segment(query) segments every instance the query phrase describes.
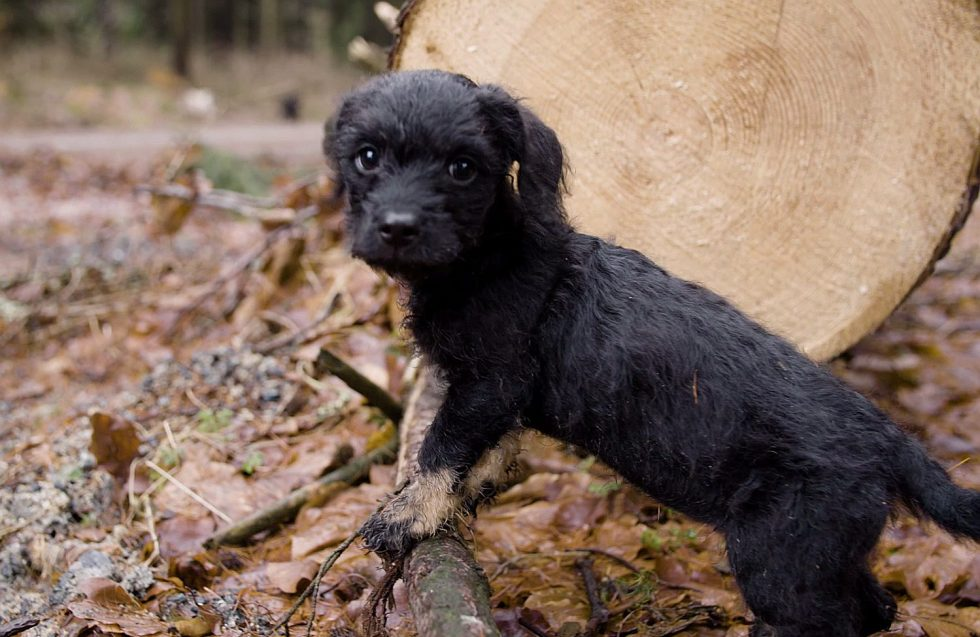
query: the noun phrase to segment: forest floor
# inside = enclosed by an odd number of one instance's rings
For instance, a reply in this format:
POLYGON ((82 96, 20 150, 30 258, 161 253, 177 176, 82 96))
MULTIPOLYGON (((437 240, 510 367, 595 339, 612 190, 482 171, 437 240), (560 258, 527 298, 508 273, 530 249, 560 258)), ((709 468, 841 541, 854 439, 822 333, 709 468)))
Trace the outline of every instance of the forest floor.
MULTIPOLYGON (((380 444, 392 433, 383 415, 335 377, 318 374, 312 362, 325 345, 390 393, 404 398, 412 377, 396 286, 345 254, 339 210, 323 201, 331 186, 312 169, 268 161, 243 165, 222 154, 187 147, 162 153, 142 168, 46 152, 8 153, 0 158, 0 635, 15 635, 17 622, 40 622, 23 635, 259 635, 275 622, 311 578, 319 562, 359 525, 393 484, 393 467, 376 465, 364 481, 304 506, 294 522, 264 531, 245 547, 203 548, 209 535, 380 444), (234 214, 135 191, 140 184, 179 185, 199 193, 245 172, 255 177, 242 188, 270 189, 277 216, 321 202, 319 215, 288 233, 272 219, 261 224, 250 209, 234 214)), ((494 615, 504 635, 581 635, 591 613, 577 561, 588 548, 601 597, 611 616, 603 634, 648 637, 672 635, 745 636, 748 623, 716 533, 642 496, 589 457, 537 437, 528 443, 528 476, 482 511, 465 531, 491 583, 494 615)), ((920 436, 961 485, 980 487, 980 219, 973 219, 931 276, 883 326, 830 365, 832 369, 920 436)), ((980 556, 975 545, 958 543, 934 527, 900 514, 886 531, 874 557, 873 570, 900 601, 900 618, 889 635, 963 637, 980 632, 980 556)), ((382 572, 379 560, 355 544, 326 577, 316 609, 317 634, 356 622, 382 572)), ((415 634, 402 587, 397 586, 387 625, 395 636, 415 634)), ((302 607, 291 634, 302 634, 309 606, 302 607)))

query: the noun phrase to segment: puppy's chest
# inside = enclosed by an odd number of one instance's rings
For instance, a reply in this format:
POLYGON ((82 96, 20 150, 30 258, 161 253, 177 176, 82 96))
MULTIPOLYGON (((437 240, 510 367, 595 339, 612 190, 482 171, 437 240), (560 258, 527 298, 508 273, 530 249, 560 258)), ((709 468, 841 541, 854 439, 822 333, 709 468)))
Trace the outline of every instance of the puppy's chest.
POLYGON ((474 372, 490 367, 515 363, 528 348, 530 328, 528 314, 508 304, 481 296, 459 296, 452 301, 413 303, 409 323, 418 348, 442 368, 449 370, 467 368, 474 372))

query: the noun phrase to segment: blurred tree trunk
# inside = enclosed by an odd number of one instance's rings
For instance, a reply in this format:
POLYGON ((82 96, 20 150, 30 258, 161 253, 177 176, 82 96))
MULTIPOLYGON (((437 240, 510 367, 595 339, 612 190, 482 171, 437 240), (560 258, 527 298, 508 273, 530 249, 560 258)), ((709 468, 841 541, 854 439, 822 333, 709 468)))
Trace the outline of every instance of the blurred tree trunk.
POLYGON ((259 4, 260 12, 259 16, 260 30, 260 46, 263 51, 267 53, 275 51, 279 45, 279 4, 278 0, 259 0, 259 4))
POLYGON ((115 43, 115 31, 114 18, 111 0, 97 0, 96 7, 97 18, 104 57, 108 59, 112 57, 115 43))
POLYGON ((170 0, 171 37, 173 46, 173 70, 179 76, 187 79, 191 77, 190 59, 193 5, 193 0, 170 0))
POLYGON ((240 0, 233 3, 232 30, 232 37, 233 47, 237 50, 243 50, 249 48, 250 42, 250 12, 251 3, 245 0, 240 0))
POLYGON ((308 14, 308 25, 311 50, 318 53, 327 49, 329 44, 329 28, 330 16, 328 10, 324 7, 318 5, 310 8, 308 14))
POLYGON ((191 45, 192 49, 201 50, 205 47, 207 36, 207 0, 191 0, 192 11, 190 21, 191 45))

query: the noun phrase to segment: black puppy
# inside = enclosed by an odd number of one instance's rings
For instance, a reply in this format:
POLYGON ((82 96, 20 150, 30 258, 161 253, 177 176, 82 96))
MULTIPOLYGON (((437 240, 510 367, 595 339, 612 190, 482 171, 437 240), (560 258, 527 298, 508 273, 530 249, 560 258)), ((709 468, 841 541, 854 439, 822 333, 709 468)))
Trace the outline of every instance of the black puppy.
POLYGON ((405 282, 410 289, 408 322, 420 350, 448 381, 447 395, 421 446, 419 471, 364 528, 365 544, 382 554, 396 555, 439 528, 506 464, 513 432, 525 425, 589 450, 657 500, 724 532, 734 576, 758 621, 753 635, 851 637, 889 628, 896 604, 871 574, 866 561, 894 505, 903 505, 961 536, 980 540, 980 493, 957 487, 935 461, 867 400, 708 290, 668 274, 641 254, 574 231, 562 210, 563 153, 555 133, 502 89, 436 70, 380 76, 346 98, 324 143, 349 200, 348 220, 353 254, 405 282))

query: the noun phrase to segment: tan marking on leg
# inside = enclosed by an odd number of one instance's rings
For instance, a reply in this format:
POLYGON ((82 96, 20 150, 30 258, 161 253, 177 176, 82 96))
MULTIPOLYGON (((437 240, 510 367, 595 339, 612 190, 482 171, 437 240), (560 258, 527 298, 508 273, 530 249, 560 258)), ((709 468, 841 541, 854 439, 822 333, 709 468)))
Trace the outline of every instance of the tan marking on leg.
POLYGON ((507 485, 514 476, 514 472, 518 455, 521 449, 521 431, 513 431, 506 434, 494 448, 487 451, 466 477, 461 488, 461 496, 464 501, 470 502, 479 498, 484 490, 484 484, 493 484, 495 490, 507 485))

